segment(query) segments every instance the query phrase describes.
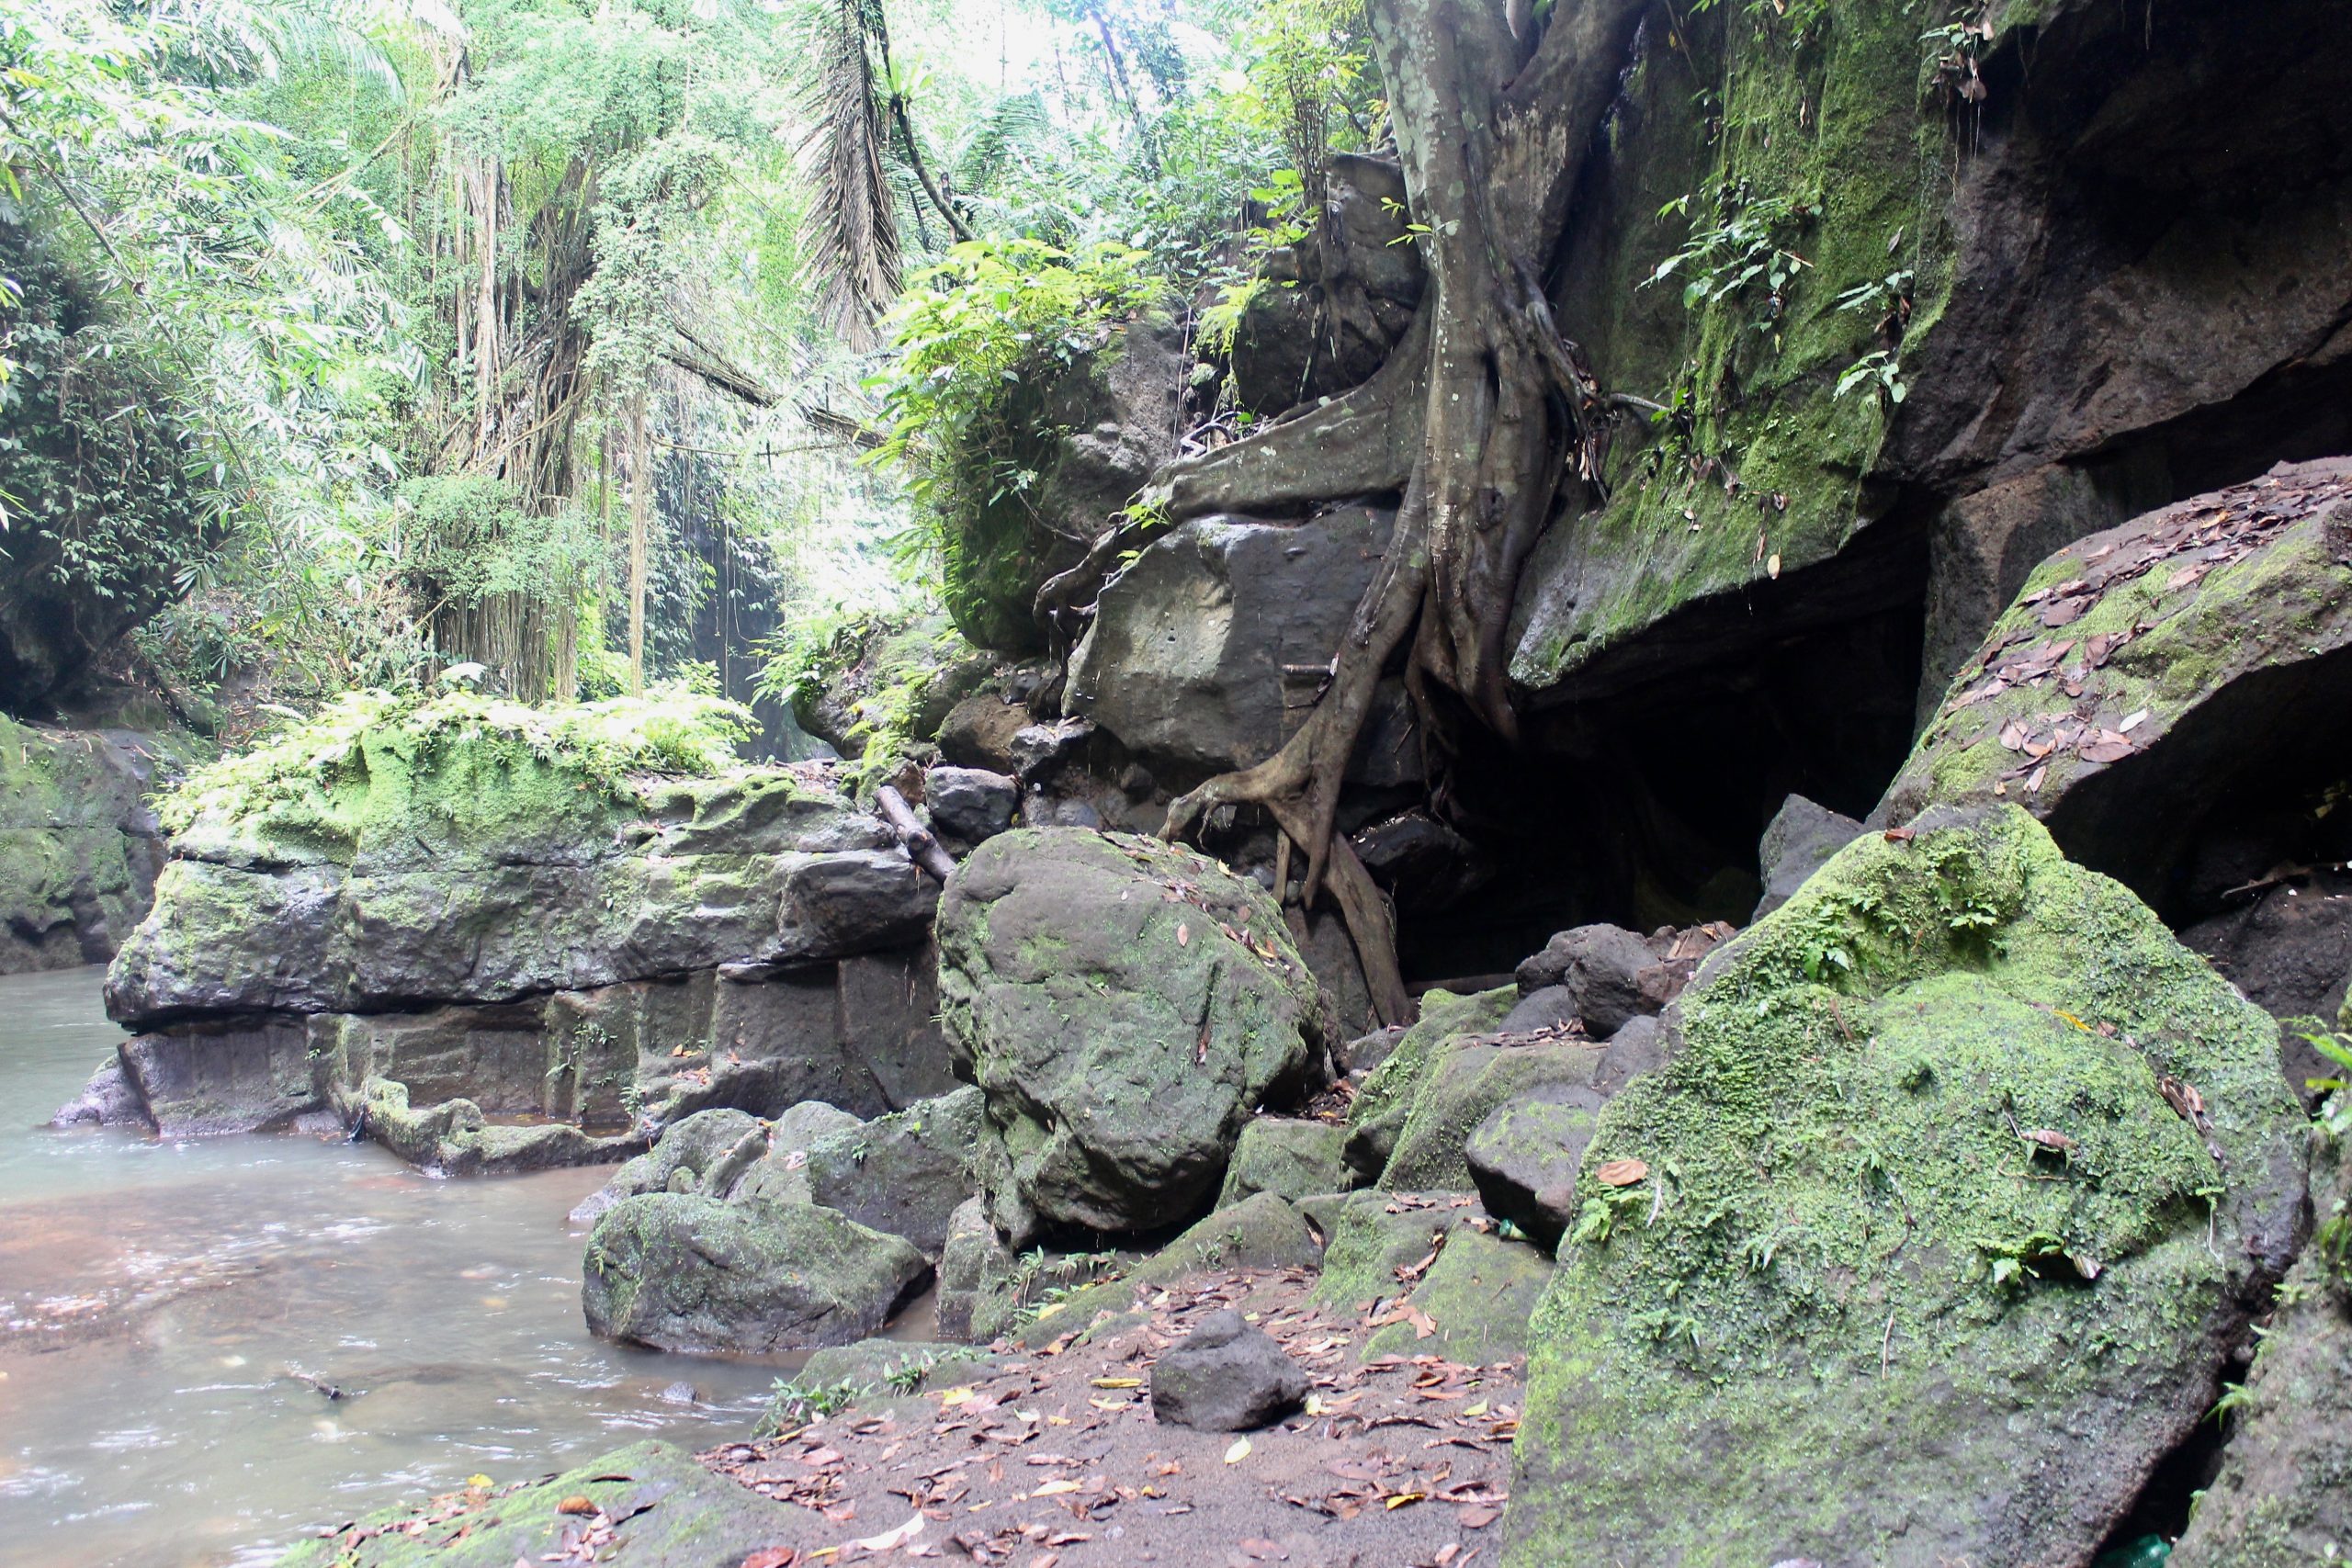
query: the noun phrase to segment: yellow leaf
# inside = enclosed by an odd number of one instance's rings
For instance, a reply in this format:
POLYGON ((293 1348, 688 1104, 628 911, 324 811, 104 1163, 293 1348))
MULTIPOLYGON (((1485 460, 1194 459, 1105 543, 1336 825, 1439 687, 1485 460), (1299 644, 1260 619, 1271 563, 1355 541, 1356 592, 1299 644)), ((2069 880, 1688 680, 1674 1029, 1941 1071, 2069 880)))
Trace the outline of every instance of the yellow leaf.
POLYGON ((974 1388, 969 1385, 960 1385, 941 1391, 941 1401, 943 1408, 952 1407, 967 1402, 974 1396, 974 1388))
POLYGON ((1117 1412, 1132 1408, 1133 1401, 1090 1398, 1088 1402, 1091 1406, 1107 1412, 1117 1412))
POLYGON ((1462 1414, 1466 1417, 1478 1417, 1487 1414, 1488 1407, 1487 1402, 1482 1401, 1464 1410, 1462 1414))
POLYGON ((1406 1492, 1388 1496, 1384 1501, 1385 1507, 1390 1511, 1424 1500, 1426 1494, 1419 1492, 1406 1492))
POLYGON ((1041 1497, 1074 1493, 1080 1490, 1080 1483, 1065 1479, 1057 1479, 1045 1483, 1035 1489, 1031 1495, 1041 1497))
POLYGON ((1237 1463, 1248 1456, 1251 1450, 1250 1440, 1245 1437, 1237 1439, 1225 1452, 1224 1462, 1229 1465, 1237 1463))
POLYGON ((1099 1389, 1109 1390, 1136 1389, 1142 1386, 1142 1379, 1130 1377, 1099 1377, 1091 1380, 1091 1386, 1099 1389))
POLYGON ((494 1485, 492 1479, 486 1474, 479 1473, 467 1478, 466 1486, 477 1488, 489 1488, 494 1485))
POLYGON ((1780 574, 1781 563, 1780 555, 1776 552, 1770 555, 1767 562, 1767 571, 1769 579, 1777 580, 1780 574))

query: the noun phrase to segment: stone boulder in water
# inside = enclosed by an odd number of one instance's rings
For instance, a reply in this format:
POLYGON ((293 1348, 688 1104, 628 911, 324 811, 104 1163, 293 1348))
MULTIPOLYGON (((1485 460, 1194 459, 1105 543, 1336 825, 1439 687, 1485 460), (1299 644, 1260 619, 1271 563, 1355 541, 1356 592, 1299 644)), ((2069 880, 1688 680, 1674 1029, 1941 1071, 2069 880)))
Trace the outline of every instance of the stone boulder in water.
POLYGON ((1007 832, 978 847, 950 881, 942 901, 938 931, 943 1020, 961 1068, 988 1096, 978 1168, 998 1227, 1022 1245, 1039 1225, 1113 1233, 1160 1229, 1201 1213, 1215 1195, 1243 1124, 1262 1103, 1297 1093, 1322 1066, 1328 1033, 1318 990, 1270 896, 1195 852, 1151 840, 1066 828, 1007 832))
POLYGON ((1577 1214, 1536 1318, 1504 1561, 1925 1565, 1962 1561, 2083 1568, 2157 1463, 2211 1409, 2231 1343, 2289 1261, 2303 1201, 2302 1119, 2278 1071, 2274 1028, 2117 883, 2070 864, 2026 813, 1996 807, 1926 814, 1910 835, 1869 834, 1839 853, 1788 904, 1712 956, 1679 1004, 1679 1043, 1610 1103, 1580 1166, 1577 1214))
POLYGON ((930 1278, 930 1269, 910 1243, 858 1224, 837 1211, 815 1205, 763 1201, 728 1202, 699 1195, 664 1191, 625 1198, 603 1215, 591 1234, 583 1273, 583 1308, 592 1333, 661 1348, 759 1352, 852 1343, 874 1334, 930 1278))

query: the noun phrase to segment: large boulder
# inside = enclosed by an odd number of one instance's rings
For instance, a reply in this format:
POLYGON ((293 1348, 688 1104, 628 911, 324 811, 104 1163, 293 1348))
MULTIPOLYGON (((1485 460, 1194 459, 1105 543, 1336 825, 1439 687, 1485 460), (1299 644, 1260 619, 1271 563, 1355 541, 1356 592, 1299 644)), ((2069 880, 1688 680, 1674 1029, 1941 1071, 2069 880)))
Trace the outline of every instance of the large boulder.
POLYGON ((2303 1203, 2302 1117, 2276 1070, 2274 1028, 2114 882, 2070 864, 2026 813, 1996 809, 1925 816, 1911 837, 1865 836, 1840 853, 1791 902, 1714 954, 1679 1002, 1679 1044, 1611 1103, 1581 1165, 1578 1215, 1536 1320, 1505 1560, 1931 1564, 1962 1560, 2082 1568, 2157 1464, 2211 1408, 2230 1346, 2292 1255, 2303 1203))
POLYGON ((1793 793, 1788 795, 1767 827, 1758 846, 1759 873, 1765 888, 1752 917, 1758 919, 1789 900, 1811 875, 1863 829, 1861 823, 1793 793))
POLYGON ((1246 1123, 1238 1140, 1217 1201, 1221 1208, 1263 1191, 1288 1200, 1340 1190, 1350 1185, 1343 1152, 1349 1131, 1344 1123, 1308 1119, 1261 1116, 1246 1123))
POLYGON ((942 1018, 962 1069, 988 1097, 978 1167, 997 1225, 1022 1245, 1037 1227, 1115 1233, 1155 1230, 1201 1211, 1215 1193, 1245 1122, 1261 1106, 1302 1091, 1324 1064, 1328 1034, 1318 992, 1272 899, 1258 885, 1187 849, 1153 840, 1067 829, 1021 829, 990 839, 960 865, 944 894, 938 926, 942 1018))
MULTIPOLYGON (((2199 854, 2256 800, 2304 784, 2315 790, 2336 776, 2332 752, 2312 739, 2332 731, 2352 694, 2352 458, 2281 467, 2258 480, 2191 499, 2069 545, 2044 560, 1954 679, 1872 819, 1898 828, 1932 805, 2017 803, 2044 821, 2073 859, 2118 877, 2174 918, 2203 916, 2224 890, 2199 886, 2199 854)), ((2217 881, 2259 883, 2284 843, 2251 846, 2217 881)))
POLYGON ((1357 1185, 1378 1181, 1388 1166, 1426 1077, 1438 1055, 1455 1039, 1495 1032, 1518 1002, 1518 992, 1507 987, 1462 997, 1437 987, 1421 997, 1419 1016, 1365 1077, 1349 1110, 1349 1131, 1342 1156, 1357 1185))
POLYGON ((756 1352, 848 1344, 872 1336, 929 1279, 930 1269, 911 1244, 858 1224, 834 1210, 811 1204, 738 1202, 666 1191, 625 1198, 600 1217, 590 1235, 583 1272, 583 1306, 589 1329, 600 1336, 665 1349, 756 1352))
MULTIPOLYGON (((1072 656, 1065 700, 1070 713, 1091 717, 1158 770, 1181 778, 1248 766, 1278 750, 1303 706, 1311 703, 1378 562, 1394 521, 1393 512, 1347 504, 1295 524, 1219 515, 1188 521, 1155 543, 1102 590, 1092 626, 1072 656)), ((1360 740, 1350 775, 1366 784, 1393 784, 1419 777, 1419 747, 1409 739, 1400 682, 1396 683, 1360 740)))
POLYGON ((1263 1427, 1300 1407, 1308 1387, 1307 1374, 1269 1334, 1245 1322, 1240 1313, 1226 1309, 1204 1316, 1185 1338, 1162 1353, 1150 1372, 1150 1397, 1154 1415, 1159 1422, 1210 1431, 1238 1431, 1263 1427))

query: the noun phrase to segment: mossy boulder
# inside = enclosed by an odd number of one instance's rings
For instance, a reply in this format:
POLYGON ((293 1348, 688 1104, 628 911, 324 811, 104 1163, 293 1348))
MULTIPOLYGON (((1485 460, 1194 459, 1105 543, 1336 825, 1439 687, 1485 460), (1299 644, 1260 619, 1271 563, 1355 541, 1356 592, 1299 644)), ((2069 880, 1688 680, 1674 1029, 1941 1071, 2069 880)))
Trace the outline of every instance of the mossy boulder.
POLYGON ((1438 1046, 1377 1185, 1392 1190, 1470 1191, 1476 1186, 1465 1152, 1472 1134, 1495 1110, 1536 1095, 1571 1089, 1592 1089, 1610 1048, 1597 1043, 1537 1040, 1504 1035, 1455 1037, 1438 1046))
POLYGON ((1577 1212, 1576 1190, 1584 1151, 1596 1130, 1606 1098, 1590 1087, 1560 1082, 1496 1106, 1474 1129, 1464 1148, 1468 1170, 1489 1213, 1510 1221, 1546 1252, 1555 1247, 1577 1212))
POLYGON ((1805 1557, 1826 1564, 2086 1563, 2156 1463, 2211 1407, 2228 1346, 2290 1258, 2303 1199, 2302 1120, 2276 1067, 2275 1030, 2119 885, 2069 863, 2030 816, 2001 808, 1924 816, 1911 836, 1866 835, 1839 853, 1787 905, 1713 955, 1679 1004, 1679 1045, 1611 1103, 1581 1167, 1579 1216, 1536 1317, 1505 1561, 1747 1564, 1805 1557))
POLYGON ((1899 826, 1932 805, 2016 803, 2043 820, 2073 858, 2120 877, 2161 907, 2216 801, 2292 771, 2352 698, 2352 459, 2282 466, 2260 479, 2192 499, 2064 547, 2043 561, 1955 678, 1882 803, 1877 818, 1899 826))
POLYGON ((983 1096, 969 1086, 853 1127, 836 1130, 812 1141, 806 1150, 805 1172, 811 1201, 843 1213, 862 1224, 907 1239, 927 1256, 937 1257, 949 1235, 951 1216, 972 1194, 974 1156, 983 1121, 983 1096))
POLYGON ((793 1536, 805 1512, 765 1498, 698 1463, 690 1452, 666 1442, 647 1440, 613 1451, 560 1474, 527 1484, 469 1489, 418 1506, 383 1510, 292 1549, 278 1560, 279 1568, 513 1568, 514 1563, 561 1560, 568 1538, 581 1534, 598 1516, 581 1514, 574 1500, 582 1498, 612 1526, 613 1540, 597 1550, 625 1562, 714 1568, 738 1563, 759 1548, 793 1536))
POLYGON ((1261 1115, 1245 1124, 1237 1142, 1217 1201, 1221 1209, 1261 1191, 1289 1200, 1343 1190, 1350 1184, 1342 1155, 1349 1130, 1344 1123, 1261 1115))
POLYGON ((1419 1018, 1364 1079, 1349 1110, 1349 1134, 1343 1152, 1346 1163, 1359 1182, 1378 1181, 1387 1167, 1424 1082, 1443 1045, 1458 1036, 1487 1033, 1498 1029, 1520 998, 1515 987, 1504 987, 1465 997, 1435 988, 1423 996, 1419 1018))
POLYGON ((910 1243, 860 1225, 836 1211, 811 1204, 720 1201, 705 1196, 661 1192, 626 1198, 601 1216, 590 1236, 583 1271, 583 1307, 590 1330, 601 1336, 665 1349, 767 1351, 851 1343, 875 1334, 930 1276, 930 1269, 910 1243))
POLYGON ((919 760, 955 706, 989 684, 1003 660, 971 644, 944 612, 915 610, 856 616, 798 644, 797 667, 788 677, 787 691, 797 723, 855 764, 849 773, 854 786, 885 783, 910 761, 919 760))
POLYGON ((1069 829, 1016 830, 990 839, 960 865, 943 896, 938 924, 942 1018, 960 1068, 988 1097, 978 1165, 995 1224, 1018 1247, 1039 1229, 1116 1233, 1160 1231, 1208 1206, 1247 1120, 1262 1106, 1297 1096, 1323 1068, 1329 1032, 1317 988, 1267 893, 1203 855, 1156 840, 1069 829))
POLYGON ((2278 1311, 2263 1336, 2254 1366, 2226 1418, 2233 1424, 2220 1473, 2201 1495, 2170 1562, 2178 1568, 2286 1568, 2346 1560, 2352 1552, 2352 1138, 2317 1134, 2321 1146, 2314 1185, 2316 1220, 2312 1240, 2279 1292, 2278 1311))

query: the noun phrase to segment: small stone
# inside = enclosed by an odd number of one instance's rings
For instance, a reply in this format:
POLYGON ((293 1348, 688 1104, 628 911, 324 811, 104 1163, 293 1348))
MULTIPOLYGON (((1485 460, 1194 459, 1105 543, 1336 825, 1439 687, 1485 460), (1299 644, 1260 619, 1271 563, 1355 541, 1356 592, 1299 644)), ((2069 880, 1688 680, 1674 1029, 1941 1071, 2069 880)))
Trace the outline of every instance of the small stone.
POLYGON ((935 829, 967 846, 976 845, 1011 828, 1021 798, 1016 781, 1004 773, 978 768, 943 766, 932 768, 924 776, 925 804, 935 829))
POLYGON ((1266 1426, 1301 1406, 1308 1386, 1305 1372, 1272 1337, 1230 1310, 1217 1312, 1202 1320, 1186 1339, 1161 1356, 1152 1371, 1150 1391, 1154 1414, 1160 1422, 1211 1431, 1241 1431, 1266 1426))

